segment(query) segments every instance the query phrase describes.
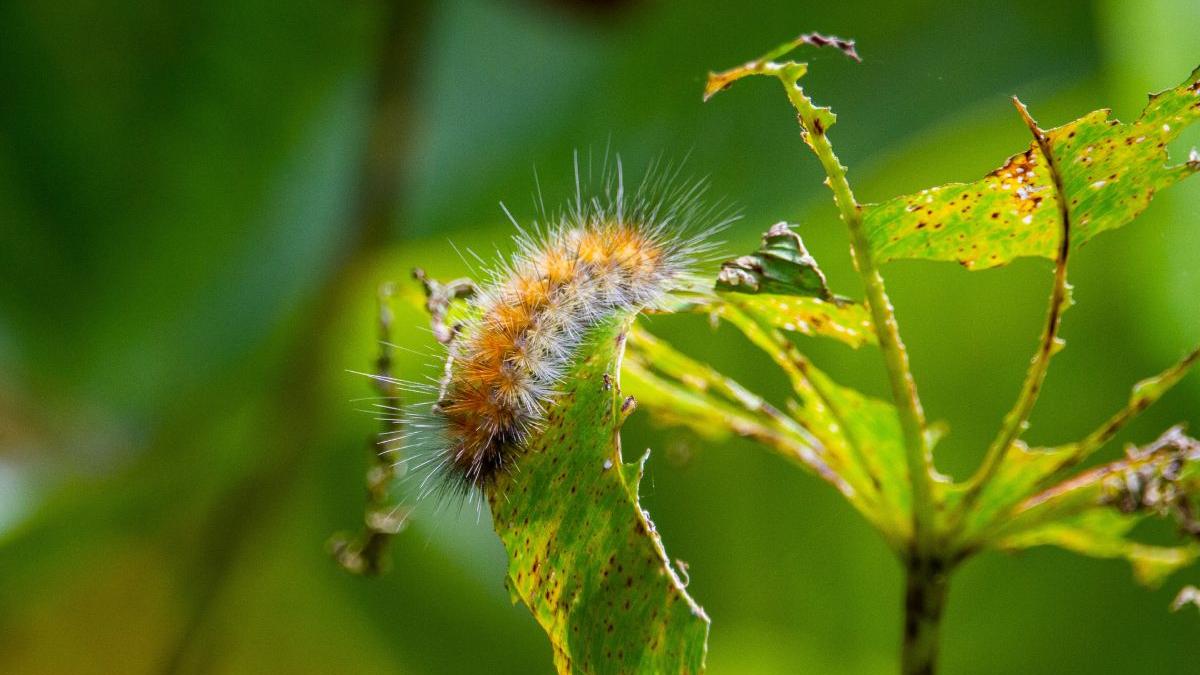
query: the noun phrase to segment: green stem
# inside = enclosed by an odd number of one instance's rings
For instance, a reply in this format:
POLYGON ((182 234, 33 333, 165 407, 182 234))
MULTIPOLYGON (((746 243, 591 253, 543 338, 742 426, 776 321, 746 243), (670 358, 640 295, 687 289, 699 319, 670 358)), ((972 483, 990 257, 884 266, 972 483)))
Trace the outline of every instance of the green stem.
POLYGON ((935 519, 936 505, 933 487, 933 465, 926 433, 925 419, 912 375, 906 349, 900 337, 897 322, 863 224, 861 208, 855 199, 842 165, 833 150, 826 133, 836 119, 829 109, 816 107, 797 83, 807 70, 807 64, 793 62, 775 63, 770 60, 781 57, 802 44, 821 46, 833 44, 857 60, 852 43, 811 35, 798 38, 758 59, 721 73, 710 73, 704 94, 705 100, 747 75, 770 75, 780 80, 792 105, 796 109, 804 140, 816 155, 824 170, 842 219, 848 228, 853 259, 864 285, 866 299, 882 353, 904 437, 906 462, 912 491, 913 533, 910 549, 905 558, 908 576, 905 606, 906 619, 903 652, 903 674, 932 674, 935 668, 939 626, 948 583, 948 571, 938 544, 935 519))
POLYGON ((1027 428, 1029 417, 1037 401, 1052 358, 1061 342, 1058 337, 1062 314, 1070 303, 1070 287, 1067 280, 1067 270, 1070 251, 1071 220, 1062 176, 1051 148, 1050 141, 1029 115, 1024 105, 1014 97, 1014 103, 1032 133, 1053 180, 1060 217, 1061 234, 1055 264, 1055 276, 1045 325, 1038 350, 1033 358, 1016 402, 1005 418, 999 433, 987 450, 984 460, 976 474, 970 479, 968 491, 962 500, 959 515, 966 514, 973 506, 984 489, 1000 468, 1012 447, 1027 428))
POLYGON ((827 175, 826 183, 831 189, 842 219, 849 230, 853 260, 863 282, 866 298, 885 363, 893 399, 897 407, 905 441, 906 459, 913 495, 913 534, 915 550, 922 557, 929 555, 933 547, 935 506, 931 478, 932 461, 925 432, 925 420, 913 378, 906 349, 901 339, 893 307, 887 295, 883 279, 876 265, 863 224, 861 208, 855 199, 846 176, 846 169, 837 158, 826 132, 834 118, 828 110, 816 107, 795 81, 807 70, 799 64, 784 66, 783 80, 789 99, 798 112, 805 141, 816 155, 827 175))
POLYGON ((902 675, 931 675, 936 672, 939 643, 940 625, 948 589, 948 574, 934 561, 923 561, 914 560, 907 568, 904 604, 905 617, 902 656, 902 675))

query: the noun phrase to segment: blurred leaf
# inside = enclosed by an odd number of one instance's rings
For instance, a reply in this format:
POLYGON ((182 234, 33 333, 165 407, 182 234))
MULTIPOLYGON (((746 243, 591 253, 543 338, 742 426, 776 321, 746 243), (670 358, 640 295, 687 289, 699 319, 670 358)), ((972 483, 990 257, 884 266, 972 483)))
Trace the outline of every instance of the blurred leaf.
POLYGON ((691 599, 670 563, 657 532, 637 499, 642 463, 623 464, 618 432, 629 407, 619 394, 618 369, 629 318, 598 326, 579 351, 580 361, 564 380, 565 388, 538 435, 531 439, 517 471, 504 474, 489 493, 494 525, 509 555, 508 584, 512 595, 525 603, 550 637, 559 673, 696 672, 703 670, 709 621, 702 608, 691 599))
POLYGON ((1188 605, 1193 605, 1200 609, 1200 589, 1192 585, 1188 585, 1180 589, 1172 603, 1171 608, 1172 611, 1178 611, 1188 605))
POLYGON ((1067 521, 1050 523, 1039 528, 1002 540, 999 544, 1000 548, 1014 550, 1044 545, 1053 545, 1084 555, 1101 558, 1124 558, 1131 563, 1135 577, 1139 583, 1151 587, 1159 586, 1170 574, 1191 564, 1200 556, 1200 546, 1193 541, 1181 546, 1158 546, 1141 543, 1128 538, 1129 531, 1144 517, 1124 514, 1111 509, 1083 513, 1067 521))
MULTIPOLYGON (((732 379, 684 355, 644 331, 635 329, 623 369, 641 405, 649 408, 660 421, 689 428, 707 438, 720 439, 734 434, 752 439, 792 460, 832 485, 895 546, 910 533, 911 498, 898 421, 894 407, 837 384, 806 361, 776 350, 774 356, 799 369, 792 381, 799 400, 789 402, 789 418, 732 379)), ((737 320, 756 344, 769 337, 744 316, 737 320)), ((759 346, 775 348, 766 341, 759 346)))
MULTIPOLYGON (((864 221, 874 252, 880 262, 905 258, 955 260, 971 270, 999 266, 1021 256, 1055 257, 1060 228, 1056 191, 1043 152, 1035 141, 1028 150, 1010 158, 1004 165, 973 184, 952 183, 866 207, 864 221)), ((1185 163, 1167 167, 1167 144, 1200 117, 1200 67, 1179 87, 1154 95, 1136 122, 1128 124, 1109 119, 1109 110, 1096 111, 1046 134, 1063 177, 1063 190, 1070 198, 1072 246, 1079 246, 1101 232, 1123 226, 1145 210, 1155 193, 1200 170, 1200 157, 1194 152, 1185 163)))
POLYGON ((993 531, 995 546, 1008 549, 1053 544, 1091 556, 1128 558, 1133 564, 1139 581, 1153 586, 1171 572, 1194 561, 1200 553, 1200 527, 1195 518, 1195 501, 1200 485, 1200 442, 1183 434, 1179 427, 1174 427, 1143 448, 1131 448, 1126 458, 1084 472, 1030 498, 993 531), (1183 547, 1171 548, 1148 546, 1126 537, 1136 523, 1149 516, 1174 517, 1183 533, 1194 538, 1183 547))

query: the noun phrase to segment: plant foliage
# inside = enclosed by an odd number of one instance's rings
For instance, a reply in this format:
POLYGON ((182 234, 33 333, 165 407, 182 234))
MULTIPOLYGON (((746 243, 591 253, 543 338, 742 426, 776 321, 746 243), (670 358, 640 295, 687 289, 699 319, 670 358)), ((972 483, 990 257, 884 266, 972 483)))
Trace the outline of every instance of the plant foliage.
POLYGON ((1200 357, 1200 351, 1135 386, 1128 405, 1085 438, 1050 448, 1028 448, 1021 438, 1054 354, 1063 347, 1057 331, 1070 300, 1066 263, 1075 249, 1100 233, 1127 224, 1145 209, 1157 192, 1200 170, 1200 154, 1170 165, 1166 145, 1200 117, 1200 68, 1176 88, 1154 95, 1136 122, 1118 123, 1103 109, 1051 130, 1042 130, 1018 101, 1017 110, 1033 137, 1029 147, 977 182, 946 184, 872 205, 858 205, 827 135, 837 116, 812 102, 799 84, 808 64, 779 60, 800 46, 833 47, 858 60, 853 42, 809 33, 743 66, 709 76, 705 99, 750 75, 778 78, 798 115, 803 138, 825 169, 867 291, 863 303, 836 295, 793 227, 781 222, 766 231, 760 249, 725 263, 710 292, 679 304, 677 311, 703 313, 736 329, 766 353, 791 382, 792 397, 780 411, 747 385, 702 364, 627 319, 596 328, 552 414, 515 471, 489 494, 494 524, 509 554, 508 584, 514 599, 526 603, 551 639, 559 672, 699 672, 703 666, 709 618, 688 595, 637 495, 642 463, 625 464, 618 429, 634 405, 621 383, 659 420, 713 440, 735 435, 750 438, 831 484, 879 531, 910 571, 904 671, 931 672, 936 654, 936 627, 949 570, 976 552, 1054 545, 1088 556, 1127 558, 1138 581, 1151 586, 1200 557, 1200 524, 1194 516, 1200 488, 1200 444, 1177 427, 1121 459, 1075 474, 1070 473, 1179 381, 1200 357), (1051 258, 1056 269, 1046 326, 1019 396, 975 476, 956 483, 935 472, 930 455, 940 430, 926 423, 877 265, 903 258, 956 261, 972 271, 1002 265, 1022 256, 1051 258), (888 369, 894 400, 874 399, 833 381, 800 352, 792 333, 880 349, 888 369), (1176 522, 1182 541, 1170 546, 1146 544, 1134 537, 1137 523, 1153 516, 1176 522))

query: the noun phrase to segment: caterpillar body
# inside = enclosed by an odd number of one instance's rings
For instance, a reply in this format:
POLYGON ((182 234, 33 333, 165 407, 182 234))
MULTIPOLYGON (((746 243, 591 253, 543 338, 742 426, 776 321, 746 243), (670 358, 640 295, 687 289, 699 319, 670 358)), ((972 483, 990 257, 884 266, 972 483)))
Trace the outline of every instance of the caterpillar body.
POLYGON ((540 427, 588 331, 605 320, 660 305, 674 290, 694 286, 694 268, 714 248, 710 237, 733 220, 724 208, 702 204, 706 182, 680 183, 675 172, 650 169, 636 189, 627 196, 620 168, 602 178, 594 193, 581 183, 577 159, 575 202, 552 218, 541 210, 542 219, 526 229, 513 220, 517 254, 488 272, 449 344, 435 402, 408 418, 421 437, 406 454, 423 468, 422 495, 441 484, 460 494, 472 494, 487 488, 498 474, 511 468, 528 440, 540 427))

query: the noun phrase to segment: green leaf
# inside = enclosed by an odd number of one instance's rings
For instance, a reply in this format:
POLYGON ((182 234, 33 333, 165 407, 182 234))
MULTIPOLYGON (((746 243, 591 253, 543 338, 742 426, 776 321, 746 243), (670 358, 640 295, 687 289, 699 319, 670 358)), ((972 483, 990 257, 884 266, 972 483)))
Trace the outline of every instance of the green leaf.
POLYGON ((690 309, 729 320, 732 314, 742 313, 770 327, 792 333, 833 338, 854 348, 877 343, 868 308, 832 293, 815 259, 808 253, 800 237, 785 222, 778 222, 763 235, 760 250, 724 263, 716 281, 717 298, 693 304, 690 309))
POLYGON ((828 430, 828 442, 831 447, 837 447, 855 463, 861 463, 874 489, 874 497, 884 519, 890 522, 889 530, 904 538, 911 536, 912 515, 912 496, 899 419, 894 405, 865 395, 851 388, 837 384, 821 371, 811 366, 806 370, 812 393, 801 396, 802 405, 793 406, 792 413, 800 420, 816 427, 825 424, 828 430))
MULTIPOLYGON (((1155 587, 1172 573, 1195 562, 1200 555, 1200 526, 1195 519, 1195 501, 1200 483, 1200 443, 1186 436, 1177 427, 1167 431, 1154 442, 1141 449, 1132 448, 1125 459, 1082 473, 1024 501, 1011 517, 996 527, 988 545, 1004 550, 1014 550, 1044 545, 1052 545, 1093 557, 1126 559, 1132 564, 1135 577, 1143 585, 1155 587), (1174 517, 1182 532, 1193 537, 1179 546, 1159 546, 1139 542, 1130 535, 1137 523, 1151 516, 1174 517)), ((1042 457, 1053 458, 1052 454, 1042 453, 1042 457)))
POLYGON ((1132 564, 1135 580, 1148 587, 1158 587, 1171 573, 1193 564, 1200 555, 1200 546, 1192 541, 1180 546, 1160 546, 1141 543, 1128 538, 1129 531, 1145 516, 1123 514, 1110 508, 1105 510, 1086 512, 1064 522, 1056 522, 1001 540, 998 547, 1009 551, 1045 545, 1053 545, 1084 555, 1101 558, 1124 558, 1132 564))
MULTIPOLYGON (((1003 461, 989 481, 983 487, 981 493, 969 512, 965 513, 959 537, 966 542, 979 538, 981 532, 992 525, 1033 494, 1041 483, 1060 469, 1068 461, 1068 453, 1058 448, 1029 448, 1021 441, 1016 441, 1010 448, 1003 461)), ((959 483, 947 488, 945 498, 948 510, 960 509, 963 497, 969 488, 969 484, 959 483)))
POLYGON ((860 304, 841 300, 829 301, 808 297, 764 294, 758 295, 747 295, 739 293, 718 293, 718 300, 696 308, 719 318, 728 318, 732 311, 744 313, 774 328, 787 332, 835 339, 855 349, 865 344, 876 345, 877 340, 867 308, 860 304))
POLYGON ((1088 470, 1024 500, 1008 518, 998 523, 990 533, 993 541, 1019 542, 1048 527, 1077 523, 1088 514, 1113 510, 1130 517, 1159 516, 1174 516, 1186 532, 1200 533, 1200 527, 1194 522, 1192 502, 1200 489, 1200 443, 1182 433, 1180 427, 1174 427, 1143 448, 1130 448, 1125 458, 1088 470))
POLYGON ((681 353, 644 331, 635 328, 624 367, 631 391, 635 392, 642 407, 646 407, 662 422, 686 427, 707 438, 719 439, 734 435, 750 438, 790 459, 830 483, 899 550, 911 531, 911 496, 898 419, 894 406, 837 384, 787 346, 779 346, 761 326, 744 315, 735 315, 734 322, 751 340, 770 354, 791 375, 797 399, 789 402, 787 416, 731 379, 681 353))
POLYGON ((833 295, 828 287, 825 276, 805 247, 800 236, 791 230, 787 223, 782 221, 772 226, 762 237, 762 246, 754 253, 723 263, 717 279, 716 287, 718 291, 755 294, 760 293, 814 297, 824 300, 833 300, 833 295))
MULTIPOLYGON (((1060 228, 1056 190, 1042 151, 1035 141, 1027 151, 1009 158, 1005 164, 978 181, 969 184, 953 183, 865 207, 864 224, 877 261, 911 258, 957 261, 969 269, 987 269, 1023 256, 1055 257, 1060 228)), ((1129 124, 1110 119, 1110 110, 1095 111, 1071 123, 1045 132, 1063 179, 1063 188, 1069 200, 1072 247, 1081 245, 1103 231, 1118 228, 1130 222, 1148 206, 1155 193, 1200 170, 1200 156, 1194 151, 1185 163, 1168 167, 1167 144, 1200 117, 1200 67, 1180 86, 1153 96, 1137 121, 1129 124)))
POLYGON ((619 391, 618 370, 629 319, 597 326, 580 350, 580 357, 539 433, 532 439, 514 471, 505 474, 489 493, 494 525, 509 555, 507 583, 514 598, 526 603, 551 640, 558 672, 614 673, 637 672, 697 673, 703 670, 709 621, 702 608, 693 601, 669 561, 657 531, 637 499, 641 465, 623 465, 618 430, 629 409, 619 391))
POLYGON ((639 406, 649 409, 659 421, 689 428, 706 439, 721 440, 736 435, 753 439, 795 461, 830 483, 854 502, 861 493, 831 463, 842 469, 846 464, 839 458, 830 456, 822 440, 810 429, 782 412, 732 379, 687 356, 640 328, 634 328, 623 368, 630 390, 636 394, 639 406))

